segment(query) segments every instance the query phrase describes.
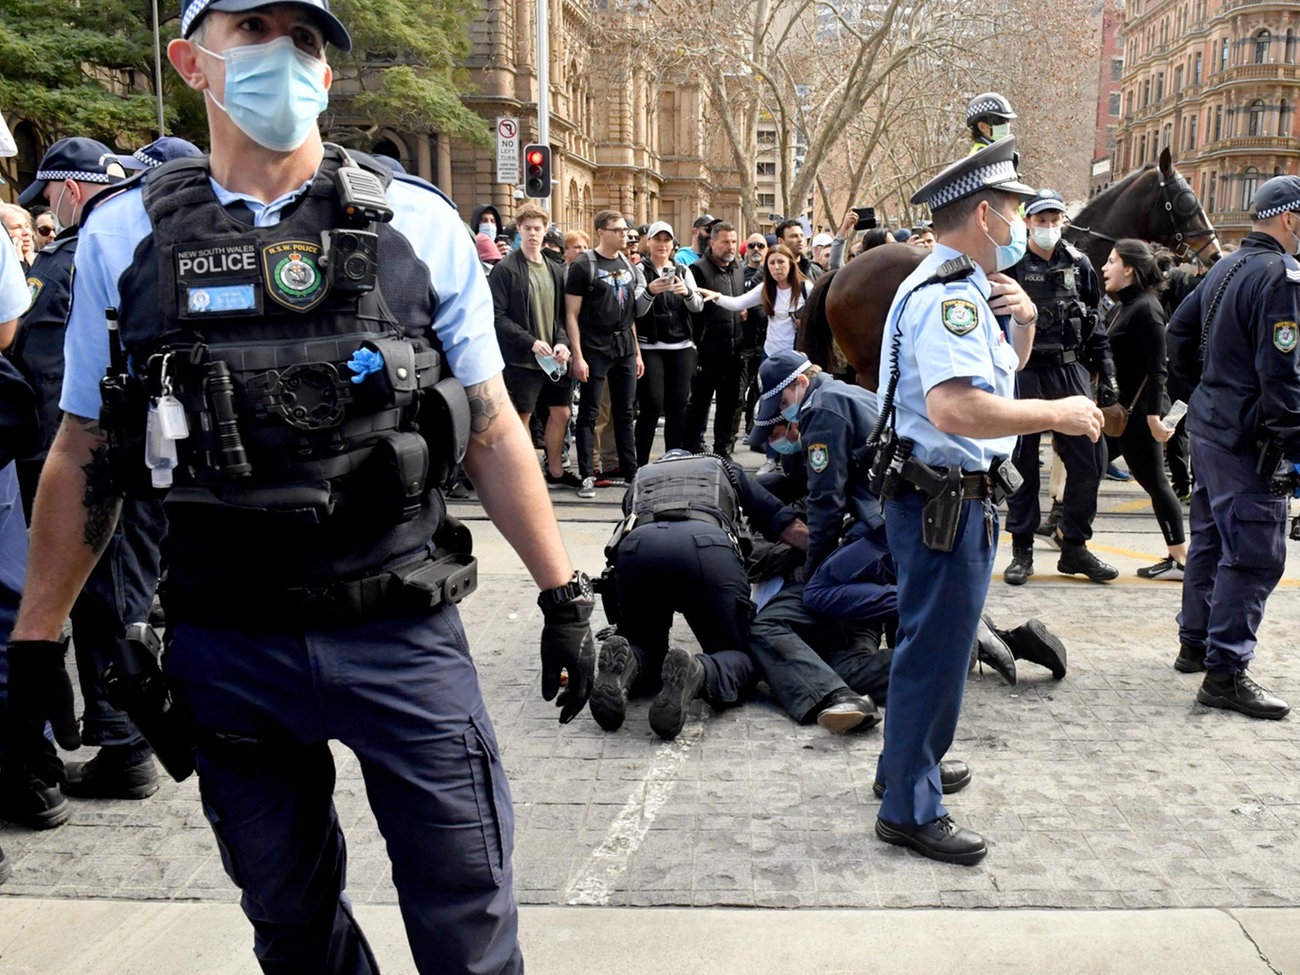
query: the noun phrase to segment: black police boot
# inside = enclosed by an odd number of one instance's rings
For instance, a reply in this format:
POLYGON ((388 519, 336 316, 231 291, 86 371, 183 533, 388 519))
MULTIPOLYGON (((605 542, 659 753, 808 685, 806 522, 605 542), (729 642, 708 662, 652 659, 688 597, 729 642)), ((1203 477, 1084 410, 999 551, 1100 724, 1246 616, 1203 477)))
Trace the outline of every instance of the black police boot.
POLYGON ((1010 630, 994 630, 1010 650, 1013 657, 1018 660, 1025 660, 1050 669, 1053 679, 1061 680, 1067 672, 1067 653, 1064 644, 1055 634, 1051 633, 1043 622, 1036 618, 1030 618, 1021 625, 1010 630))
POLYGON ((609 637, 602 645, 599 660, 599 666, 589 699, 589 707, 594 719, 605 731, 617 731, 625 720, 628 693, 638 674, 637 660, 627 640, 619 635, 609 637))
POLYGON ((649 708, 649 722, 652 729, 661 739, 670 741, 676 738, 683 728, 690 703, 703 695, 706 675, 704 666, 694 655, 681 648, 672 648, 666 656, 661 673, 662 687, 649 708))
MULTIPOLYGON (((1119 573, 1118 568, 1102 562, 1081 542, 1072 542, 1061 538, 1060 543, 1061 552, 1057 566, 1057 571, 1066 574, 1082 574, 1094 582, 1103 582, 1115 579, 1119 573)), ((1058 528, 1057 537, 1061 536, 1058 528)))
POLYGON ((1258 684, 1244 671, 1237 673, 1212 671, 1207 673, 1197 695, 1198 702, 1213 707, 1237 711, 1251 717, 1266 719, 1281 719, 1289 713, 1290 705, 1258 684))
POLYGON ((1195 673, 1205 671, 1206 646, 1197 647, 1180 641, 1179 653, 1174 663, 1174 668, 1182 673, 1195 673))
POLYGON ((23 825, 34 830, 45 830, 62 826, 71 816, 71 805, 64 796, 59 785, 48 785, 34 776, 7 776, 0 784, 0 819, 23 825))
POLYGON ((159 789, 159 777, 151 752, 146 749, 104 746, 95 757, 85 762, 70 762, 66 764, 66 780, 63 786, 64 793, 75 798, 141 800, 153 795, 159 789))
POLYGON ((1017 586, 1024 585, 1029 577, 1034 575, 1032 537, 1026 542, 1017 538, 1013 543, 1013 559, 1004 571, 1004 582, 1010 585, 1017 586))
MULTIPOLYGON (((947 795, 961 791, 969 784, 972 778, 972 773, 967 763, 955 760, 940 761, 939 765, 942 794, 947 795)), ((877 778, 873 784, 873 793, 878 800, 884 797, 885 785, 883 781, 877 778)))
POLYGON ((956 826, 950 816, 945 816, 923 825, 889 823, 879 817, 876 822, 875 831, 878 838, 893 845, 908 847, 926 857, 943 862, 965 865, 974 865, 987 854, 985 839, 976 832, 956 826))
POLYGON ((1045 519, 1035 531, 1035 536, 1059 551, 1060 545, 1059 539, 1056 534, 1056 529, 1060 522, 1063 512, 1063 503, 1058 500, 1053 500, 1050 510, 1045 519))
POLYGON ((2 848, 0 848, 0 884, 3 884, 10 876, 12 871, 11 866, 2 848))
POLYGON ((815 718, 817 724, 824 729, 836 734, 844 734, 856 728, 864 726, 864 730, 868 730, 881 722, 879 710, 869 695, 860 695, 845 686, 832 692, 815 707, 807 718, 815 718))
POLYGON ((978 625, 976 637, 972 646, 970 667, 973 668, 977 662, 986 664, 1001 676, 1007 684, 1014 686, 1017 682, 1016 666, 1012 652, 994 628, 991 619, 986 615, 982 615, 978 625))

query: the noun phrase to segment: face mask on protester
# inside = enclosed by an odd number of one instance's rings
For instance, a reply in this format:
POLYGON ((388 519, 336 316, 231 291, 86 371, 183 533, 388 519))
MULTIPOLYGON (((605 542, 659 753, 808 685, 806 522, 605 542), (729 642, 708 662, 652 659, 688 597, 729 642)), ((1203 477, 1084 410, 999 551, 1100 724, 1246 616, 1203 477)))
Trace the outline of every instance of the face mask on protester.
POLYGON ((249 138, 271 151, 290 152, 305 142, 318 117, 329 104, 325 83, 327 68, 325 63, 300 51, 290 37, 285 36, 264 44, 234 47, 220 54, 198 46, 206 53, 225 62, 224 105, 208 90, 208 97, 249 138))

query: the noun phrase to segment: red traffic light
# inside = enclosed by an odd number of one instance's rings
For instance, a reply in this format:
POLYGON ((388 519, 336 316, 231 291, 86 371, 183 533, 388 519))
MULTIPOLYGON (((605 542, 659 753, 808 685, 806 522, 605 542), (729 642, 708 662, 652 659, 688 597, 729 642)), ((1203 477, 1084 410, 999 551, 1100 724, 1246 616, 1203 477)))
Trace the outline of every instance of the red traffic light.
POLYGON ((532 149, 527 155, 527 163, 532 166, 538 166, 543 162, 544 156, 543 152, 539 149, 532 149))

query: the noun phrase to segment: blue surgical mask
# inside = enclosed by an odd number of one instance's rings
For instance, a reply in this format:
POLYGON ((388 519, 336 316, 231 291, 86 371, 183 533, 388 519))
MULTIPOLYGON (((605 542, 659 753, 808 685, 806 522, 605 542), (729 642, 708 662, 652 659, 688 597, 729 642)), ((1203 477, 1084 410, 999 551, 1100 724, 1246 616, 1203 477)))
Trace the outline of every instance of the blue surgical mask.
POLYGON ((1010 135, 1010 123, 1003 123, 1001 124, 995 124, 991 125, 991 137, 993 141, 998 141, 1010 135))
POLYGON ((564 367, 562 367, 554 356, 546 356, 535 353, 535 359, 539 365, 552 381, 559 381, 564 372, 564 367))
POLYGON ((1003 271, 1015 265, 1024 257, 1027 247, 1027 228, 1023 221, 1018 220, 1014 222, 1006 219, 996 208, 990 207, 989 212, 995 214, 1009 226, 1011 233, 1011 242, 1006 245, 997 244, 990 235, 986 234, 991 241, 995 243, 996 251, 995 263, 997 271, 1003 271))
POLYGON ((495 223, 487 222, 479 223, 478 229, 478 233, 482 234, 495 241, 496 233, 496 227, 495 223))
POLYGON ((207 94, 215 106, 225 112, 234 124, 256 143, 273 151, 290 152, 303 145, 328 103, 325 81, 327 67, 324 62, 300 51, 290 37, 284 36, 264 44, 233 47, 220 55, 200 46, 201 50, 225 62, 224 105, 208 89, 207 94))
POLYGON ((781 416, 787 421, 792 423, 797 421, 801 404, 801 400, 797 399, 795 401, 781 410, 781 416))
POLYGON ((801 449, 801 443, 798 436, 792 441, 786 438, 782 438, 774 441, 769 441, 769 445, 779 454, 786 455, 792 455, 798 453, 801 449))

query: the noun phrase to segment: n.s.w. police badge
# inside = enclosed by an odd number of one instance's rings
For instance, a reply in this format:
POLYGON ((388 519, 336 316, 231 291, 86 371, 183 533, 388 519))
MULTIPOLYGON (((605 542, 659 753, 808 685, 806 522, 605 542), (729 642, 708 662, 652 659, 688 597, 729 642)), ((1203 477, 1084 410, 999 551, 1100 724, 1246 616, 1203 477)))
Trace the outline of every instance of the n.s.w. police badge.
POLYGON ((808 455, 808 462, 811 469, 815 472, 820 473, 826 470, 829 462, 829 452, 826 444, 821 443, 810 444, 808 455))
POLYGON ((295 311, 306 311, 318 304, 326 295, 325 279, 320 266, 321 245, 317 242, 296 240, 279 242, 262 247, 263 274, 267 293, 278 303, 295 311))
POLYGON ((941 310, 944 327, 953 334, 961 336, 971 332, 976 326, 978 322, 978 315, 976 307, 972 302, 961 299, 950 299, 942 302, 941 310))
POLYGON ((44 281, 36 277, 28 277, 26 282, 29 289, 30 298, 27 312, 33 307, 44 285, 44 281))
POLYGON ((1281 353, 1290 353, 1294 351, 1297 345, 1297 323, 1293 321, 1280 321, 1274 324, 1273 337, 1273 344, 1281 353))

